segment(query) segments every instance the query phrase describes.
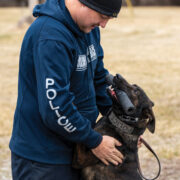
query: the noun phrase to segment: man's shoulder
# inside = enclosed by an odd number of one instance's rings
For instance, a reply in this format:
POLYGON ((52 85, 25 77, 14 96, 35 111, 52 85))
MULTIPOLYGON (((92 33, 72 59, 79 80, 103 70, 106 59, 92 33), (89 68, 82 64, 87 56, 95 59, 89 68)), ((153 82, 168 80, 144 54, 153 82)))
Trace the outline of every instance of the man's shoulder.
POLYGON ((60 21, 50 17, 39 17, 36 21, 36 27, 39 28, 39 40, 52 40, 64 42, 72 41, 74 37, 73 38, 73 33, 64 23, 60 21))

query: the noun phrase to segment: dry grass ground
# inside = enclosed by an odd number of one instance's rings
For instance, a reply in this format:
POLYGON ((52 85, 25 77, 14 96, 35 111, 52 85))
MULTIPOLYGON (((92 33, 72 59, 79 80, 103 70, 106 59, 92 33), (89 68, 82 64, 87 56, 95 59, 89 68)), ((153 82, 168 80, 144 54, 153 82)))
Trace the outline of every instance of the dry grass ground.
MULTIPOLYGON (((157 121, 155 134, 146 133, 145 138, 153 147, 161 159, 163 167, 162 176, 158 179, 165 180, 176 180, 180 179, 180 149, 180 61, 180 53, 179 49, 180 45, 180 8, 168 8, 152 7, 142 8, 134 8, 134 13, 132 14, 125 8, 123 8, 119 18, 111 21, 107 26, 107 28, 102 30, 102 43, 105 53, 105 65, 113 74, 120 73, 128 80, 139 85, 144 88, 147 93, 155 103, 155 112, 157 121)), ((18 59, 21 42, 24 34, 27 28, 27 25, 20 29, 17 28, 17 21, 21 19, 22 13, 27 15, 27 10, 13 9, 1 9, 0 10, 0 98, 0 179, 10 180, 10 154, 8 146, 10 136, 12 127, 14 110, 16 102, 17 94, 18 59)), ((151 160, 151 156, 143 147, 140 151, 140 156, 144 158, 143 165, 143 170, 147 172, 155 167, 155 161, 151 160)))

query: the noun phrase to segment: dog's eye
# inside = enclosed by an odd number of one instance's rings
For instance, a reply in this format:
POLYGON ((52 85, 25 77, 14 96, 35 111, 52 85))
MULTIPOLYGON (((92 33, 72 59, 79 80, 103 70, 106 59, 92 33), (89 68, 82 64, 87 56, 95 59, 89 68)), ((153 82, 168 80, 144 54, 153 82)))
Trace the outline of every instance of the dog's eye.
POLYGON ((137 89, 135 89, 134 92, 136 95, 140 95, 140 91, 137 89))

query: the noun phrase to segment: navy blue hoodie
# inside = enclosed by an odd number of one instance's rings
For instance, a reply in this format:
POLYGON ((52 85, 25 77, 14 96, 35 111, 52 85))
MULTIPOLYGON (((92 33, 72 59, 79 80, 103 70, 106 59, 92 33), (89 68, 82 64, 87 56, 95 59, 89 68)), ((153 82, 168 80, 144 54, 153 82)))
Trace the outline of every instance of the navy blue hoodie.
POLYGON ((14 120, 12 137, 10 143, 10 148, 13 152, 22 157, 40 162, 55 164, 71 164, 72 158, 74 143, 83 143, 89 148, 94 148, 98 146, 102 140, 102 136, 93 130, 93 127, 100 111, 105 116, 112 103, 106 92, 105 76, 108 73, 103 64, 103 51, 100 45, 100 39, 99 28, 96 28, 87 34, 83 33, 74 22, 65 6, 64 0, 47 0, 45 4, 35 6, 33 14, 37 18, 29 28, 23 40, 20 56, 18 91, 18 97, 14 120))

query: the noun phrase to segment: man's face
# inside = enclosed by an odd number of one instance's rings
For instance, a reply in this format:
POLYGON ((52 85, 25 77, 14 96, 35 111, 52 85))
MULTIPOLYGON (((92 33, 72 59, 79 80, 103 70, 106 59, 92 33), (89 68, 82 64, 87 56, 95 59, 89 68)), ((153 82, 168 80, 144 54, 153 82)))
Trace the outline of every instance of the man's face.
POLYGON ((76 22, 81 30, 86 33, 88 33, 93 29, 98 26, 103 27, 101 28, 105 28, 106 25, 110 18, 111 19, 113 18, 99 13, 91 9, 86 6, 82 6, 78 14, 78 16, 76 20, 76 22))

